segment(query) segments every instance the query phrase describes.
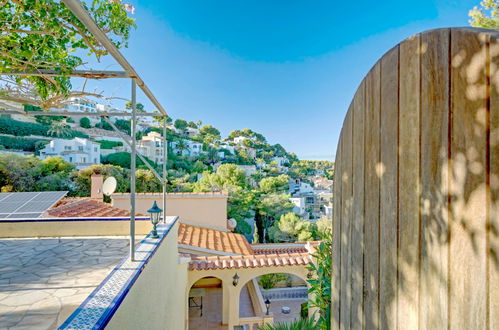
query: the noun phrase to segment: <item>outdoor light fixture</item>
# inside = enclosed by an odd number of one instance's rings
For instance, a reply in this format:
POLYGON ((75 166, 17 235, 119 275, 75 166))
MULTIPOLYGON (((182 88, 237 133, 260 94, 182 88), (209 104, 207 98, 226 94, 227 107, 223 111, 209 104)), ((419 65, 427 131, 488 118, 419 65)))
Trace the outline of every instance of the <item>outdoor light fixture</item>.
POLYGON ((152 224, 153 224, 153 229, 151 233, 151 238, 158 238, 156 227, 159 222, 160 214, 162 213, 162 209, 160 209, 157 205, 156 201, 154 201, 152 208, 147 211, 150 215, 150 219, 152 224))
POLYGON ((233 277, 233 285, 236 286, 238 285, 239 276, 237 275, 237 271, 233 277))
POLYGON ((264 303, 265 303, 266 309, 266 315, 269 315, 269 311, 270 305, 271 303, 269 299, 267 298, 264 303))
POLYGON ((312 279, 313 275, 311 271, 309 271, 307 275, 307 279, 310 279, 308 280, 312 279))

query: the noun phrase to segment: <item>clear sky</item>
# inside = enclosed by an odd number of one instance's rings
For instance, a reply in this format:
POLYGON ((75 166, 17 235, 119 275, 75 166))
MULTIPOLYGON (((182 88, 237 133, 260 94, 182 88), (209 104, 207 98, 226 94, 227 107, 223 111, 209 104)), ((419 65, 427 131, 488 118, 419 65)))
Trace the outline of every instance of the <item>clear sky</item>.
MULTIPOLYGON (((362 79, 375 62, 389 49, 402 40, 415 33, 432 28, 469 25, 467 13, 479 0, 359 1, 298 1, 181 0, 123 0, 134 5, 137 29, 133 31, 128 49, 122 50, 167 110, 171 117, 203 122, 219 128, 224 136, 234 129, 250 128, 266 136, 270 144, 279 143, 302 159, 334 159, 338 135, 347 109, 353 95, 362 79)), ((121 81, 113 84, 114 92, 119 94, 129 90, 129 85, 121 81)), ((143 96, 138 100, 150 107, 143 96)), ((111 65, 107 69, 118 69, 111 65)))

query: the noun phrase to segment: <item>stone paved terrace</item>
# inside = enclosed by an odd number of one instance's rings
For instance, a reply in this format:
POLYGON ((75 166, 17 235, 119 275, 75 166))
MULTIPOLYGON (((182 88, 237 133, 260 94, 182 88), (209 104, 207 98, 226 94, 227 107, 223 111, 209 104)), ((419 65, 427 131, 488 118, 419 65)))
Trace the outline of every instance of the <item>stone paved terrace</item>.
POLYGON ((76 238, 18 239, 0 239, 0 329, 54 329, 65 321, 71 314, 103 280, 108 274, 129 252, 129 240, 124 237, 101 237, 85 238, 76 238))

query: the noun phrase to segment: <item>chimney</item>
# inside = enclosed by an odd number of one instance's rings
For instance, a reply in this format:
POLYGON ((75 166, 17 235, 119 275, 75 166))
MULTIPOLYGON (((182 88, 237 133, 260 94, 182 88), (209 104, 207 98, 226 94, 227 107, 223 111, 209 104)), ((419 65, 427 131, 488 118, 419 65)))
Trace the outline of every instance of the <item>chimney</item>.
POLYGON ((90 198, 102 201, 103 199, 103 190, 102 192, 103 186, 103 178, 102 174, 96 172, 91 175, 91 189, 90 198))

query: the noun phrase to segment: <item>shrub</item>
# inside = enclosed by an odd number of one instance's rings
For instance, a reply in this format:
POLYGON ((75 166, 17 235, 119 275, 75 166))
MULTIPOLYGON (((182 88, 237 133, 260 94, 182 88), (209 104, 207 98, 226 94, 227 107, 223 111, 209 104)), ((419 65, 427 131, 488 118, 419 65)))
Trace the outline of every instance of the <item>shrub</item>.
POLYGON ((91 124, 89 118, 85 117, 84 117, 82 118, 81 118, 79 123, 80 125, 80 127, 89 129, 90 127, 91 129, 91 124))
POLYGON ((286 274, 278 273, 271 273, 273 274, 268 274, 260 276, 258 282, 263 289, 270 289, 274 288, 276 284, 282 281, 286 280, 287 276, 286 274))
POLYGON ((43 148, 49 141, 45 140, 16 137, 0 136, 0 145, 4 146, 6 150, 7 149, 21 150, 30 152, 34 152, 39 150, 43 148))
POLYGON ((313 319, 306 319, 300 318, 290 323, 286 323, 282 322, 283 323, 266 324, 257 328, 260 330, 316 330, 317 328, 313 319))
MULTIPOLYGON (((106 157, 104 157, 102 162, 105 164, 110 164, 124 168, 130 169, 131 165, 131 154, 128 152, 119 152, 110 154, 106 157)), ((136 163, 138 169, 140 167, 145 166, 145 165, 139 157, 137 155, 136 159, 136 163)), ((149 163, 150 164, 154 166, 154 162, 150 161, 147 157, 144 157, 149 163)))
POLYGON ((118 146, 122 146, 123 144, 122 142, 116 141, 98 140, 94 142, 96 142, 100 144, 101 149, 111 149, 114 147, 118 146))
MULTIPOLYGON (((0 118, 0 133, 5 134, 17 136, 27 136, 31 135, 50 136, 49 131, 52 127, 50 126, 37 123, 31 123, 19 121, 14 120, 6 118, 0 118)), ((67 138, 71 139, 77 137, 88 138, 88 135, 81 132, 70 129, 67 138)))

